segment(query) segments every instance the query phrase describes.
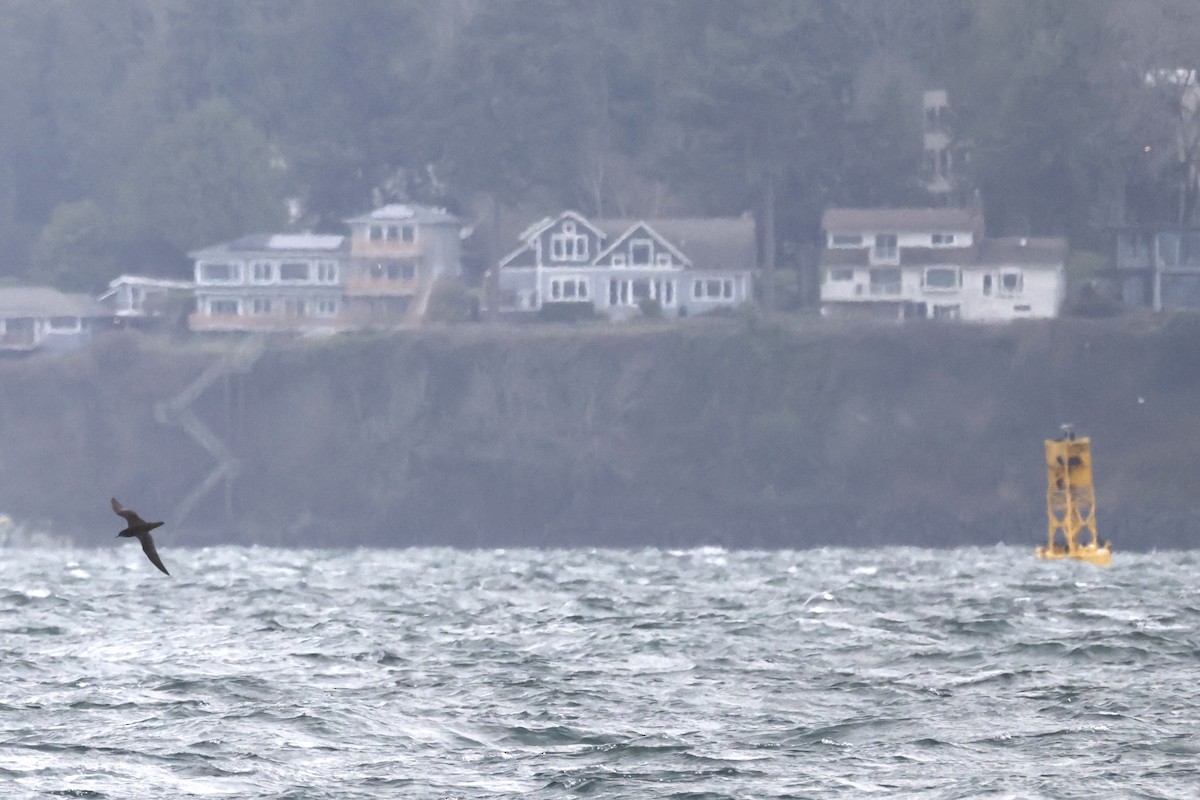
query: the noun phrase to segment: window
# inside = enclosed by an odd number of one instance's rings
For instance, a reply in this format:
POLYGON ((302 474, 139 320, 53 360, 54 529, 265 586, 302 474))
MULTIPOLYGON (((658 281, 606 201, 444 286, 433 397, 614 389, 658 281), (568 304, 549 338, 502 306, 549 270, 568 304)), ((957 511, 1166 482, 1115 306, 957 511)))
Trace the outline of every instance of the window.
POLYGON ((611 262, 613 267, 622 267, 626 266, 626 256, 622 253, 615 253, 612 255, 611 262))
POLYGON ((931 315, 933 319, 960 319, 960 306, 956 304, 954 305, 933 305, 931 315))
POLYGON ((223 299, 221 300, 210 300, 208 305, 209 307, 209 314, 214 316, 223 315, 230 315, 237 316, 240 312, 240 308, 239 301, 235 299, 223 299))
POLYGON ((259 298, 253 300, 252 309, 253 314, 258 315, 266 315, 271 313, 272 309, 272 301, 268 298, 259 298))
POLYGON ((693 282, 692 298, 699 300, 732 300, 734 292, 734 283, 732 279, 698 279, 693 282))
POLYGON ((285 262, 280 264, 280 280, 285 281, 307 281, 309 278, 309 264, 306 262, 285 262))
POLYGON ((386 239, 389 241, 399 241, 399 226, 395 225, 390 225, 386 227, 386 239))
POLYGON ((553 278, 550 283, 550 295, 552 300, 563 300, 568 301, 587 300, 589 295, 587 279, 574 277, 553 278))
POLYGON ((588 261, 588 242, 585 235, 577 234, 574 222, 567 221, 563 225, 562 231, 551 236, 551 252, 553 260, 562 261, 588 261))
POLYGON ((991 296, 993 280, 992 275, 987 274, 983 276, 982 283, 982 291, 985 296, 991 296))
POLYGON ((630 264, 633 266, 647 266, 651 264, 651 258, 653 250, 651 241, 646 240, 635 240, 630 242, 630 264))
POLYGON ((337 301, 332 299, 324 299, 316 301, 316 316, 325 317, 334 317, 337 313, 337 301))
POLYGON ((1000 295, 1013 295, 1021 293, 1023 286, 1023 277, 1021 272, 1017 270, 1006 270, 1000 272, 999 289, 1000 295))
POLYGON ((932 236, 932 244, 935 246, 949 246, 955 244, 955 235, 951 233, 934 233, 932 236))
POLYGON ((415 226, 407 225, 401 227, 401 239, 403 242, 410 243, 415 241, 415 226))
POLYGON ((334 283, 338 280, 337 262, 320 262, 318 269, 318 281, 325 283, 334 283))
POLYGON ((897 234, 876 234, 872 256, 876 262, 895 263, 899 261, 898 242, 897 234))
POLYGON ((1019 304, 1013 306, 1014 312, 1021 313, 1027 313, 1031 312, 1031 305, 1025 304, 1019 304))
POLYGON ((255 262, 252 267, 253 281, 257 283, 266 283, 272 281, 274 276, 273 265, 269 262, 255 262))
POLYGON ((952 291, 957 289, 959 285, 959 271, 955 268, 939 267, 937 268, 926 268, 923 273, 922 284, 925 289, 937 291, 952 291))
POLYGON ((241 279, 241 271, 240 264, 216 262, 200 262, 200 282, 227 283, 236 282, 241 279))
POLYGON ((651 294, 651 285, 649 281, 645 280, 636 280, 632 282, 632 296, 635 303, 642 300, 650 298, 651 294))
POLYGON ((863 236, 860 234, 831 234, 829 244, 830 248, 857 248, 863 246, 863 236))
POLYGON ((902 277, 900 268, 877 268, 869 270, 869 287, 871 295, 897 295, 901 293, 902 277))
POLYGON ((829 280, 835 282, 853 281, 854 276, 854 270, 850 268, 832 268, 829 272, 829 280))
POLYGON ((399 278, 401 273, 401 266, 399 262, 387 262, 386 267, 387 278, 390 280, 395 280, 399 278))
POLYGON ((382 241, 384 238, 384 230, 382 225, 371 225, 369 228, 369 239, 372 241, 382 241))
POLYGON ((81 331, 82 327, 80 318, 75 316, 55 316, 49 318, 47 325, 50 331, 62 333, 77 332, 81 331))
POLYGON ((284 306, 284 313, 288 316, 305 316, 306 312, 304 300, 290 299, 285 301, 284 306))
POLYGON ((671 267, 671 258, 669 253, 662 252, 655 255, 655 263, 657 267, 671 267))

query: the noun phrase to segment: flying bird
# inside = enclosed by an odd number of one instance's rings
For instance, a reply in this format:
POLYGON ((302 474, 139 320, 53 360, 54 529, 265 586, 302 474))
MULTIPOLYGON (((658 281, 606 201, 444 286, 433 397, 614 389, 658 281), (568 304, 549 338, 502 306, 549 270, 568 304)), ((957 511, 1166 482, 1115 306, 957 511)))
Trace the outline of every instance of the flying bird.
POLYGON ((165 574, 170 575, 160 559, 153 540, 149 532, 165 523, 161 522, 146 522, 133 510, 123 507, 116 498, 111 498, 111 504, 114 512, 125 519, 127 523, 127 527, 116 535, 120 537, 128 537, 137 538, 141 544, 143 550, 152 563, 165 574))

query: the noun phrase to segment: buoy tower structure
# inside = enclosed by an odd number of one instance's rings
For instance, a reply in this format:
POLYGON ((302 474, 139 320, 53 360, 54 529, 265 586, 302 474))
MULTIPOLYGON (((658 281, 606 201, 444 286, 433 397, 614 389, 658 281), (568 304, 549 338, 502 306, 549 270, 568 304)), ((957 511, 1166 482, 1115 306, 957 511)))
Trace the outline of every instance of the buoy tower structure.
POLYGON ((1111 565, 1112 551, 1111 542, 1099 542, 1095 513, 1095 497, 1089 437, 1078 437, 1067 427, 1060 439, 1046 440, 1048 539, 1046 546, 1036 548, 1036 557, 1047 559, 1060 559, 1069 558, 1107 567, 1111 565))

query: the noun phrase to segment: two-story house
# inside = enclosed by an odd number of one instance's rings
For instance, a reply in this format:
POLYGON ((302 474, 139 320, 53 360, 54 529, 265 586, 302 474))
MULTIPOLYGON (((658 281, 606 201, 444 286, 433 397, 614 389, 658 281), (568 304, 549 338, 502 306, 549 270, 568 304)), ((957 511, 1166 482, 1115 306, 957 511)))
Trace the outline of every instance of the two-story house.
POLYGON ((1018 237, 984 238, 982 216, 974 209, 938 208, 898 209, 832 209, 824 213, 825 247, 822 254, 821 313, 830 317, 913 318, 957 319, 988 322, 1027 318, 1057 317, 1066 293, 1065 263, 1067 247, 1064 239, 1018 237))
POLYGON ((438 278, 460 276, 462 221, 442 209, 425 206, 392 204, 346 221, 351 235, 306 233, 254 235, 194 251, 196 307, 188 322, 195 331, 279 331, 342 330, 397 324, 422 315, 429 290, 438 278))
POLYGON ((346 253, 346 236, 318 234, 275 234, 271 235, 253 235, 202 249, 189 254, 195 260, 196 308, 188 320, 191 329, 197 331, 283 331, 343 327, 341 273, 346 253))
POLYGON ((521 245, 499 262, 500 308, 506 311, 533 312, 555 305, 586 306, 614 317, 634 315, 646 302, 655 302, 665 316, 684 316, 739 305, 752 297, 757 255, 753 221, 749 218, 628 220, 616 219, 590 221, 578 212, 568 211, 539 221, 520 234, 521 245))

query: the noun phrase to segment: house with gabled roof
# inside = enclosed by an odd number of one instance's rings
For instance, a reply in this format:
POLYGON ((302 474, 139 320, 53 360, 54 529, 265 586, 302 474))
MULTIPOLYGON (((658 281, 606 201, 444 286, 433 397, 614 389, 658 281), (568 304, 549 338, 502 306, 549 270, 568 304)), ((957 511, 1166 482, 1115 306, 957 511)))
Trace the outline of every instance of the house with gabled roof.
POLYGON ((586 307, 618 318, 637 314, 648 303, 656 304, 666 316, 682 316, 737 306, 752 298, 757 251, 753 221, 749 218, 725 219, 603 219, 592 221, 575 211, 566 211, 531 224, 519 237, 521 244, 497 264, 501 311, 530 313, 557 306, 586 307))
POLYGON ((821 310, 824 316, 888 319, 923 318, 993 322, 1025 318, 1058 317, 1066 292, 1065 264, 1067 252, 1066 239, 1047 237, 1015 237, 985 238, 981 210, 949 208, 858 209, 831 208, 823 216, 825 247, 822 254, 821 310))

